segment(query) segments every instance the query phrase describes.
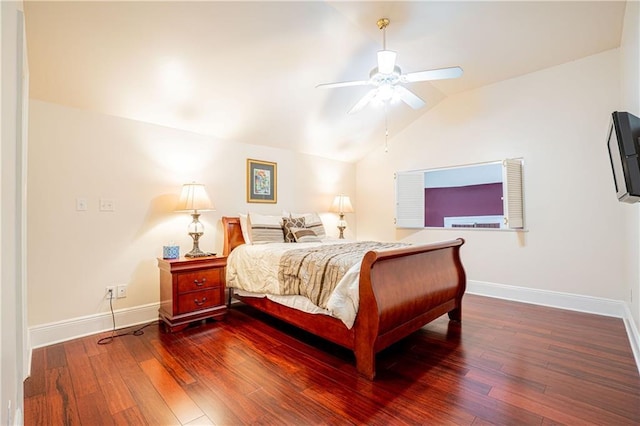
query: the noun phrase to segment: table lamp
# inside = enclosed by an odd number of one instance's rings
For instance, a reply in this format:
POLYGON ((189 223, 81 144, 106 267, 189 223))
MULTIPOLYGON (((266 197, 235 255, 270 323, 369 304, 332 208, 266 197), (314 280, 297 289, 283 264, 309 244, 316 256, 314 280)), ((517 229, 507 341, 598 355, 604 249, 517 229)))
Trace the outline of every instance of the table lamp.
POLYGON ((199 184, 195 183, 184 184, 182 190, 176 211, 182 212, 186 211, 191 212, 193 220, 188 228, 188 232, 193 240, 193 249, 184 255, 186 257, 192 258, 197 257, 211 256, 212 254, 200 250, 199 245, 199 240, 204 232, 204 225, 199 220, 200 212, 205 211, 213 211, 215 209, 205 189, 203 184, 199 184))
POLYGON ((351 204, 349 196, 343 195, 337 195, 334 200, 332 205, 330 209, 331 212, 339 213, 338 230, 339 228, 339 238, 344 240, 344 230, 347 224, 344 218, 344 213, 350 213, 355 212, 351 204))

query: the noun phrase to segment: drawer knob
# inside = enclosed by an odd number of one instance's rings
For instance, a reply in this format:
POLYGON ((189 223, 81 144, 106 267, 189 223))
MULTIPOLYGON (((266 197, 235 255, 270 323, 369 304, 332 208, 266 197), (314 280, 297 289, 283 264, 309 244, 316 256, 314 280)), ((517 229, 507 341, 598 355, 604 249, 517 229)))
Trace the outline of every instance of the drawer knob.
POLYGON ((197 279, 194 280, 194 284, 197 286, 201 286, 205 284, 206 282, 206 278, 203 278, 202 281, 198 281, 197 279))
POLYGON ((196 299, 194 300, 195 304, 199 306, 201 306, 206 302, 207 298, 205 297, 204 296, 200 302, 198 299, 196 299))

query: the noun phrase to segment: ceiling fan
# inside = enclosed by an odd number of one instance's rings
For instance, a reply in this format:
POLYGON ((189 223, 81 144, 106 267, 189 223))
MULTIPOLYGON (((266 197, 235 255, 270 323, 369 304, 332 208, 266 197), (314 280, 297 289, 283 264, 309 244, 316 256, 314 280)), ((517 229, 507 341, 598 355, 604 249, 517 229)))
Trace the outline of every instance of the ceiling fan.
POLYGON ((454 78, 460 77, 464 72, 460 66, 453 67, 420 71, 403 74, 400 67, 396 65, 397 52, 386 49, 386 28, 391 21, 387 18, 382 18, 377 21, 378 28, 383 31, 383 50, 377 51, 377 66, 371 70, 368 80, 361 80, 318 84, 316 88, 332 88, 367 85, 374 87, 352 107, 348 114, 356 113, 370 103, 383 103, 397 100, 401 100, 414 109, 419 109, 425 105, 424 100, 406 88, 401 84, 407 83, 454 78))

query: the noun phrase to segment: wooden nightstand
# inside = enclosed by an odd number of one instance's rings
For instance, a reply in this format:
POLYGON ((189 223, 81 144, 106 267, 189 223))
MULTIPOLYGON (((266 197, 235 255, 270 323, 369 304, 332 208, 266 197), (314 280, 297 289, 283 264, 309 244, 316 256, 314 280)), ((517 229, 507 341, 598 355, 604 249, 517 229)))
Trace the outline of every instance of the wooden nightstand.
POLYGON ((171 332, 183 330, 192 322, 209 318, 222 319, 226 313, 227 308, 225 302, 225 277, 226 257, 209 256, 200 258, 158 259, 158 266, 160 270, 160 303, 159 316, 171 332))

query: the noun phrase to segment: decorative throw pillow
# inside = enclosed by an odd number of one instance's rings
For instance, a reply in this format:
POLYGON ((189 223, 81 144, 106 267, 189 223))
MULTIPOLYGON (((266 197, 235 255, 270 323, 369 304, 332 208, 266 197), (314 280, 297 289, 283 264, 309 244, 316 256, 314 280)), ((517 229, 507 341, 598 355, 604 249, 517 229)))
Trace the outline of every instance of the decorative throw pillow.
POLYGON ((305 217, 305 227, 309 229, 313 230, 317 237, 322 238, 326 238, 326 232, 319 214, 315 212, 311 213, 298 213, 283 211, 283 216, 296 217, 305 217))
POLYGON ((316 242, 321 242, 321 239, 311 230, 307 228, 292 228, 292 233, 297 243, 316 242))
POLYGON ((248 223, 251 229, 250 236, 252 244, 263 243, 284 243, 284 238, 282 226, 282 220, 280 216, 276 216, 262 215, 254 213, 248 213, 248 223))
POLYGON ((305 228, 305 218, 303 217, 292 218, 288 217, 282 217, 283 224, 284 240, 287 243, 295 243, 296 241, 294 236, 292 232, 292 228, 305 228))

